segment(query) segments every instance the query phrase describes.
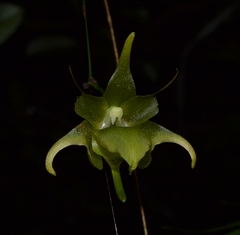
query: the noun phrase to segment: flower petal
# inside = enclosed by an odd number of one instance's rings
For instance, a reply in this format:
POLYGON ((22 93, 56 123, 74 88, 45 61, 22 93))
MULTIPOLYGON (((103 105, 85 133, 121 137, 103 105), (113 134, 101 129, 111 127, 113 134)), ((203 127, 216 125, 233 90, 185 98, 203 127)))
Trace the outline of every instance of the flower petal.
POLYGON ((106 111, 108 108, 108 104, 106 100, 102 97, 98 97, 86 94, 83 91, 81 96, 77 98, 77 100, 75 104, 75 112, 80 116, 85 119, 96 129, 101 129, 103 124, 104 116, 105 118, 106 111))
POLYGON ((186 149, 190 155, 190 156, 192 160, 191 167, 194 168, 196 161, 196 154, 193 148, 189 142, 185 139, 179 135, 174 133, 167 129, 157 124, 150 121, 148 121, 141 125, 141 126, 147 133, 148 131, 149 136, 152 141, 152 149, 153 149, 155 145, 160 144, 166 142, 175 143, 180 145, 186 149))
POLYGON ((134 126, 139 125, 148 120, 157 114, 159 110, 158 107, 158 103, 156 97, 155 97, 151 95, 147 96, 137 96, 133 97, 122 103, 121 107, 123 110, 123 117, 125 126, 134 126))
POLYGON ((118 65, 108 84, 106 91, 103 96, 107 101, 110 107, 111 106, 120 106, 122 102, 136 95, 136 90, 133 78, 132 77, 130 70, 130 56, 132 44, 135 34, 136 33, 131 33, 126 40, 122 51, 118 65))
POLYGON ((52 146, 47 155, 45 164, 48 172, 53 175, 57 175, 52 165, 54 158, 59 151, 66 147, 73 145, 79 145, 79 146, 83 145, 87 147, 88 151, 89 159, 90 161, 96 168, 101 169, 103 168, 102 159, 102 157, 93 152, 91 148, 91 131, 89 123, 87 121, 83 121, 80 125, 73 129, 67 134, 59 140, 52 146))

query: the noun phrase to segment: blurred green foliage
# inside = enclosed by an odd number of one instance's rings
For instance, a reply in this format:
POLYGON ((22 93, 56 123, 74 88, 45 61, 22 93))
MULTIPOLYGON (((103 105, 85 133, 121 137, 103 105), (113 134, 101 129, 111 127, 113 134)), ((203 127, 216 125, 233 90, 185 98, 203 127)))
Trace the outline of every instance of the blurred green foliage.
POLYGON ((0 3, 0 45, 4 43, 17 29, 21 23, 23 19, 24 11, 20 6, 9 3, 0 3))

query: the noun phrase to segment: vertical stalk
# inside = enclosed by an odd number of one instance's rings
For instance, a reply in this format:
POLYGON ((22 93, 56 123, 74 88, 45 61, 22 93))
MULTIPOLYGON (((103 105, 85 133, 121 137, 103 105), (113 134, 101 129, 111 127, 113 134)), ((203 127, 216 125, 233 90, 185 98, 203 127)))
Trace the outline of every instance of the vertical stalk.
POLYGON ((104 94, 104 89, 103 89, 98 85, 97 81, 93 78, 92 73, 91 57, 90 48, 89 36, 88 31, 87 14, 85 0, 83 0, 82 11, 83 11, 83 15, 85 23, 85 29, 86 37, 87 47, 88 59, 89 75, 88 82, 87 84, 93 87, 97 90, 104 94))
POLYGON ((139 203, 141 215, 143 227, 144 233, 144 235, 148 235, 148 231, 146 219, 145 212, 143 205, 142 200, 140 189, 139 181, 138 179, 137 170, 135 170, 134 173, 136 184, 138 196, 139 203))
POLYGON ((119 58, 116 42, 114 31, 113 24, 112 25, 112 20, 108 4, 108 1, 107 0, 103 0, 104 2, 105 7, 107 16, 107 19, 109 26, 112 40, 114 53, 116 62, 116 64, 118 64, 119 58))
POLYGON ((83 4, 82 7, 83 15, 85 24, 85 28, 86 40, 87 44, 88 60, 89 74, 89 78, 92 78, 92 73, 91 60, 90 45, 89 38, 88 29, 87 16, 86 7, 85 0, 83 0, 83 4))

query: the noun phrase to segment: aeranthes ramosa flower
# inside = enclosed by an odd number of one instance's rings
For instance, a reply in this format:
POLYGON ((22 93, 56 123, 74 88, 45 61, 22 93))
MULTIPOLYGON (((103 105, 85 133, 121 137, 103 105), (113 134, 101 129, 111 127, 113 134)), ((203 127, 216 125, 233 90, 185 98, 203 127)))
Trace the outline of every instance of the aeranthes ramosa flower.
POLYGON ((93 96, 88 94, 81 90, 81 96, 77 98, 75 105, 75 110, 78 115, 85 119, 82 123, 77 126, 53 145, 49 151, 46 158, 46 167, 49 173, 56 175, 52 165, 53 160, 57 153, 65 147, 73 145, 86 146, 89 159, 93 166, 101 170, 103 166, 102 158, 108 163, 111 169, 115 189, 118 197, 122 202, 126 202, 126 196, 124 191, 120 174, 120 165, 125 160, 129 166, 130 173, 138 167, 143 168, 147 167, 151 161, 151 153, 156 145, 166 142, 170 142, 178 144, 185 148, 189 153, 192 160, 192 169, 196 161, 196 155, 194 149, 184 138, 149 120, 158 113, 158 103, 155 94, 151 95, 143 96, 136 95, 136 88, 130 70, 130 56, 132 44, 135 34, 131 33, 126 40, 116 70, 109 81, 105 92, 102 97, 93 96))

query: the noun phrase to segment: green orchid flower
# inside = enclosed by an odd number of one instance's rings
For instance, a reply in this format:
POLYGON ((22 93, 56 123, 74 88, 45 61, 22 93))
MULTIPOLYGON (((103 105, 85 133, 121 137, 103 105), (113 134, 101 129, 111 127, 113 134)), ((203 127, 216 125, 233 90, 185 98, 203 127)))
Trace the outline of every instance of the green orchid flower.
POLYGON ((75 105, 75 110, 78 115, 85 119, 82 123, 73 129, 66 135, 56 142, 49 151, 46 158, 46 168, 49 173, 56 175, 52 165, 54 158, 59 151, 68 146, 75 145, 84 145, 87 149, 89 159, 92 165, 101 171, 103 167, 102 157, 108 163, 111 169, 114 184, 117 196, 122 202, 126 202, 126 196, 124 191, 120 174, 120 165, 125 160, 128 164, 130 173, 138 167, 143 168, 147 167, 151 161, 151 152, 157 144, 168 142, 179 144, 188 151, 192 160, 192 169, 195 165, 196 159, 196 155, 194 150, 190 143, 182 137, 149 120, 158 113, 158 103, 155 94, 144 96, 137 96, 134 82, 130 70, 130 56, 132 44, 135 34, 131 33, 126 40, 116 69, 109 82, 106 90, 102 97, 98 97, 87 94, 81 90, 81 96, 77 98, 75 105))

